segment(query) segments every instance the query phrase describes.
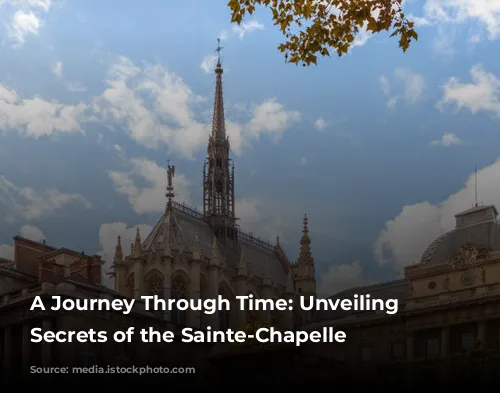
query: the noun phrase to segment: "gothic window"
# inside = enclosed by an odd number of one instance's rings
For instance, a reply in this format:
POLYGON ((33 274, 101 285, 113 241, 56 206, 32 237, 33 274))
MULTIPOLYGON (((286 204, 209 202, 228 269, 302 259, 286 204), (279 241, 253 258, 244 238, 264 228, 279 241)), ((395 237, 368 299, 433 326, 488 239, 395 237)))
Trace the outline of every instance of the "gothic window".
MULTIPOLYGON (((225 308, 218 310, 219 324, 219 330, 226 330, 230 328, 230 310, 224 309, 225 308)), ((227 295, 223 292, 219 290, 219 296, 229 300, 227 295)))
POLYGON ((158 297, 163 299, 164 297, 164 285, 163 278, 159 273, 155 272, 148 280, 147 285, 147 289, 148 295, 153 296, 158 296, 158 297))
POLYGON ((231 304, 228 310, 222 308, 218 310, 218 325, 220 330, 228 330, 231 326, 231 311, 234 307, 233 300, 233 296, 230 289, 226 284, 222 283, 219 287, 218 295, 224 299, 228 300, 231 304))
MULTIPOLYGON (((187 299, 187 291, 185 281, 179 277, 174 280, 172 284, 171 295, 171 299, 179 300, 182 299, 187 299)), ((186 310, 179 310, 174 303, 171 313, 171 317, 172 323, 185 326, 187 321, 187 315, 186 310)))

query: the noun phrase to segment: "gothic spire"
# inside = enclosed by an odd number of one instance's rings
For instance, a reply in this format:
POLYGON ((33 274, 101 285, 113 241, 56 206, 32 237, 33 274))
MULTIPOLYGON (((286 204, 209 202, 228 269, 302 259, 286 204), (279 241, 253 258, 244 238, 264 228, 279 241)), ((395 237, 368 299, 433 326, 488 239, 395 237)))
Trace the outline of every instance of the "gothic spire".
POLYGON ((218 44, 217 51, 219 55, 215 71, 216 77, 212 129, 208 144, 207 153, 207 157, 203 171, 204 215, 211 218, 210 222, 214 232, 226 239, 230 238, 235 239, 235 230, 233 230, 235 217, 235 211, 234 172, 234 168, 231 164, 230 153, 230 143, 226 134, 225 125, 224 108, 222 86, 222 78, 223 70, 220 58, 220 52, 222 48, 218 39, 218 44))
POLYGON ((220 45, 220 39, 217 39, 218 43, 218 46, 216 50, 218 54, 218 58, 216 67, 215 71, 216 75, 216 82, 214 102, 213 116, 212 131, 212 138, 226 139, 225 125, 224 106, 223 100, 222 79, 223 70, 221 62, 220 53, 222 49, 220 45))
POLYGON ((303 224, 302 237, 300 241, 300 249, 298 263, 311 263, 312 259, 311 248, 310 246, 311 242, 309 235, 308 224, 308 218, 306 213, 303 219, 303 224))
POLYGON ((133 248, 133 256, 134 258, 138 258, 141 257, 141 240, 139 227, 137 227, 136 232, 135 240, 133 248))
POLYGON ((309 236, 308 221, 307 215, 304 215, 303 224, 303 234, 300 243, 301 245, 299 255, 295 269, 295 275, 296 279, 295 281, 298 291, 304 295, 311 295, 316 296, 315 266, 314 259, 311 253, 311 241, 309 236))
POLYGON ((121 238, 119 235, 117 238, 117 243, 115 249, 114 263, 121 263, 123 260, 123 254, 121 242, 121 238))

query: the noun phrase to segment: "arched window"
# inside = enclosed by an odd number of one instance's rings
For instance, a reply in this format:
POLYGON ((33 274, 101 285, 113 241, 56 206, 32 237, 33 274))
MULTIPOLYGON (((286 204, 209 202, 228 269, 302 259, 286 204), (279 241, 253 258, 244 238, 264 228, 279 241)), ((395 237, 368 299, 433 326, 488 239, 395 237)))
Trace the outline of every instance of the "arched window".
MULTIPOLYGON (((171 295, 171 299, 179 300, 180 299, 187 299, 187 291, 185 282, 182 278, 178 277, 172 282, 171 295)), ((187 314, 186 310, 178 310, 174 303, 171 313, 171 319, 172 323, 181 325, 185 326, 187 321, 187 314)))
POLYGON ((128 278, 126 282, 126 292, 128 297, 130 298, 134 298, 135 296, 135 277, 134 273, 131 273, 128 278))
POLYGON ((163 277, 160 273, 156 272, 154 272, 147 281, 147 291, 148 295, 153 296, 157 296, 162 299, 164 298, 164 282, 163 277))
MULTIPOLYGON (((226 330, 230 328, 231 326, 231 310, 221 309, 219 310, 218 311, 218 320, 219 330, 226 330)), ((232 302, 232 296, 230 295, 228 290, 222 285, 219 288, 218 295, 225 299, 230 300, 228 301, 232 302)))

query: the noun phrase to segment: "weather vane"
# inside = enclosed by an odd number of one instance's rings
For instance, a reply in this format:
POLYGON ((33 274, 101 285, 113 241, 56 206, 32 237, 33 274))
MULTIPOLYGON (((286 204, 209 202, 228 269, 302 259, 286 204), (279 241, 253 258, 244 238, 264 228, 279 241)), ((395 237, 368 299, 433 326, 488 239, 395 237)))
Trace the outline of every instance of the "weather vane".
POLYGON ((218 60, 218 64, 220 64, 220 59, 221 61, 220 54, 220 53, 223 48, 224 47, 221 47, 220 43, 221 39, 219 38, 217 38, 218 45, 215 51, 217 52, 218 60))
POLYGON ((167 191, 166 198, 167 196, 169 202, 171 202, 174 197, 173 189, 174 190, 173 184, 173 180, 175 173, 175 166, 171 165, 170 164, 170 160, 168 160, 167 163, 167 174, 168 180, 167 187, 167 191))

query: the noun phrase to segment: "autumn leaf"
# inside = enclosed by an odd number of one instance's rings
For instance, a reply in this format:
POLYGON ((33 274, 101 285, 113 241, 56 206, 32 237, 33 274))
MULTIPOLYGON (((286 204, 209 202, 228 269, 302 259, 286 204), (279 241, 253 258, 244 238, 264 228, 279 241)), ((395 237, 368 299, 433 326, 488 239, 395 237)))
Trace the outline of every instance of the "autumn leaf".
POLYGON ((306 66, 317 63, 319 56, 329 56, 332 49, 340 56, 348 53, 361 29, 365 29, 371 33, 375 34, 385 31, 389 32, 391 37, 398 37, 398 45, 404 53, 409 48, 412 42, 418 40, 418 35, 414 28, 414 22, 408 20, 402 9, 402 0, 333 0, 329 1, 309 0, 229 0, 228 5, 230 9, 232 23, 241 24, 246 16, 253 14, 257 6, 264 7, 270 9, 273 21, 285 38, 284 42, 278 45, 278 50, 283 53, 287 62, 306 66))

